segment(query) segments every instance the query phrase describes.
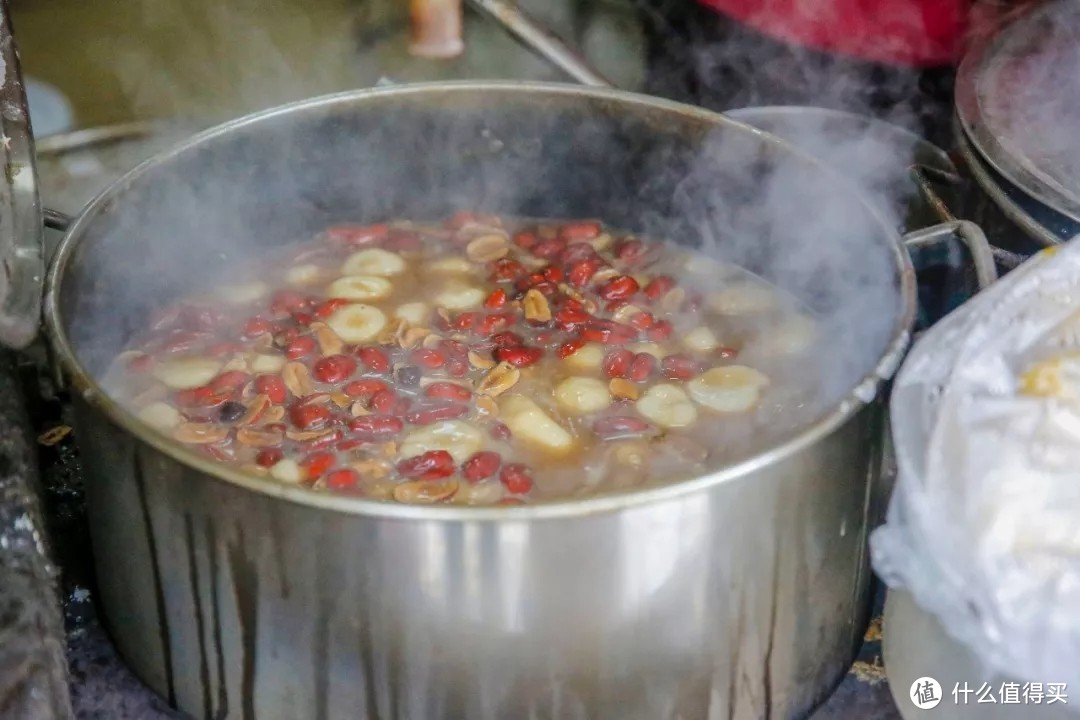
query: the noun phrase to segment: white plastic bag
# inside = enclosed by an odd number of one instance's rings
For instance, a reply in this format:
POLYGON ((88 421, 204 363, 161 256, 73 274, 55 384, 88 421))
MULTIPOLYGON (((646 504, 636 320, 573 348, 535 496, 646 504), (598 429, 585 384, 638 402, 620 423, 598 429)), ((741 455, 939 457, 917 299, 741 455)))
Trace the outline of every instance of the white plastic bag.
POLYGON ((1032 682, 1054 681, 1080 688, 1080 241, 1041 253, 934 326, 914 346, 894 383, 890 412, 898 475, 886 522, 871 535, 873 567, 890 587, 903 587, 954 636, 997 672, 1032 682))

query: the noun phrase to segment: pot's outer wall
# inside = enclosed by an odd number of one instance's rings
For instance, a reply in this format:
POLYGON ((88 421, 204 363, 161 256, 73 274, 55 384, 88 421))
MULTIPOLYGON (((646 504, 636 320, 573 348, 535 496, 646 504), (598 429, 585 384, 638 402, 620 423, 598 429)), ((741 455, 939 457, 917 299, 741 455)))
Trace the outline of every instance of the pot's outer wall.
MULTIPOLYGON (((783 718, 803 715, 828 694, 853 659, 868 613, 867 524, 878 515, 880 409, 872 403, 797 452, 763 457, 756 470, 658 498, 518 520, 462 513, 440 519, 439 508, 407 520, 342 505, 320 509, 295 498, 281 498, 200 472, 131 434, 92 389, 75 402, 100 593, 114 640, 139 677, 194 717, 281 720, 303 717, 384 720, 783 718)), ((859 377, 892 371, 882 356, 895 359, 913 317, 914 278, 896 236, 830 173, 768 137, 713 114, 614 92, 490 85, 382 91, 319 100, 225 128, 139 169, 90 206, 59 250, 46 303, 50 331, 63 333, 59 356, 69 372, 98 374, 153 310, 235 262, 338 222, 440 216, 463 207, 519 215, 602 218, 613 225, 689 243, 715 233, 727 258, 755 269, 828 316, 835 341, 862 350, 820 381, 857 409, 849 388, 859 377), (755 211, 765 195, 778 216, 755 211)))
POLYGON ((762 471, 698 494, 616 513, 518 523, 406 521, 337 514, 291 504, 208 478, 134 439, 80 401, 77 411, 87 470, 87 499, 101 595, 112 635, 126 660, 151 687, 197 718, 346 718, 444 720, 535 717, 574 720, 655 720, 659 718, 785 718, 802 716, 827 695, 849 666, 867 622, 869 574, 865 540, 875 507, 879 407, 869 406, 823 442, 762 471))

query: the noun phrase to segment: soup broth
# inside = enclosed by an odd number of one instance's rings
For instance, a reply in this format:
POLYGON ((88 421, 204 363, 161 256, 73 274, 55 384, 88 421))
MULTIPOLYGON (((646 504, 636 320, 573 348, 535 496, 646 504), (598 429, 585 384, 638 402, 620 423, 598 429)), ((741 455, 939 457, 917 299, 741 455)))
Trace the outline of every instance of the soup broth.
POLYGON ((329 492, 397 502, 490 505, 567 499, 687 479, 750 456, 782 439, 822 408, 814 378, 827 353, 816 318, 789 296, 753 274, 670 243, 639 239, 591 221, 542 221, 459 214, 439 225, 406 222, 329 228, 314 239, 282 249, 234 279, 170 305, 115 359, 104 381, 106 389, 148 425, 199 452, 253 474, 329 492))

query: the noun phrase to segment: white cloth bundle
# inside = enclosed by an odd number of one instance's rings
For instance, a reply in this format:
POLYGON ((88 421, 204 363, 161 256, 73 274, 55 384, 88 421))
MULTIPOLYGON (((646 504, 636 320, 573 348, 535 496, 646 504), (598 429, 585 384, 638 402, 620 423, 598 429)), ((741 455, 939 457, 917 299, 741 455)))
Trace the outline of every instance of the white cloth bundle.
POLYGON ((885 525, 873 532, 871 546, 874 568, 890 587, 905 587, 925 610, 932 612, 951 635, 968 645, 991 669, 1032 683, 1050 679, 1080 688, 1080 241, 1042 252, 933 327, 915 344, 896 380, 891 399, 891 421, 899 474, 885 525))

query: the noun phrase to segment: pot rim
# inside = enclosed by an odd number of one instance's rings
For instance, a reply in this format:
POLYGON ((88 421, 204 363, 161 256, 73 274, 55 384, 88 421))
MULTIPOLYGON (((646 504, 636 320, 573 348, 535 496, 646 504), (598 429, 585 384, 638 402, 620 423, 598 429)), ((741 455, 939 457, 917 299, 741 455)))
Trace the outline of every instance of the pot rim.
POLYGON ((148 426, 109 397, 78 360, 63 327, 59 298, 62 280, 75 249, 96 217, 120 192, 154 166, 224 134, 294 112, 379 97, 453 93, 490 92, 591 97, 693 116, 718 126, 732 125, 761 137, 842 180, 841 176, 819 161, 774 136, 723 115, 689 105, 620 90, 556 83, 495 81, 458 81, 421 83, 349 91, 310 98, 260 111, 217 125, 147 159, 108 186, 86 205, 66 232, 51 261, 45 279, 44 318, 46 334, 62 371, 67 375, 73 392, 120 428, 171 459, 217 481, 224 482, 261 494, 309 507, 380 518, 450 521, 519 521, 573 518, 611 512, 672 500, 741 478, 792 456, 829 435, 877 397, 880 387, 896 372, 909 343, 915 315, 915 276, 911 260, 897 232, 859 195, 859 202, 894 239, 893 250, 897 263, 901 307, 888 342, 873 370, 859 380, 836 406, 788 440, 731 466, 676 483, 576 500, 566 500, 530 505, 484 507, 408 505, 319 492, 246 473, 200 455, 148 426))

